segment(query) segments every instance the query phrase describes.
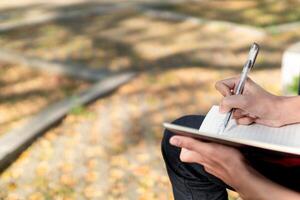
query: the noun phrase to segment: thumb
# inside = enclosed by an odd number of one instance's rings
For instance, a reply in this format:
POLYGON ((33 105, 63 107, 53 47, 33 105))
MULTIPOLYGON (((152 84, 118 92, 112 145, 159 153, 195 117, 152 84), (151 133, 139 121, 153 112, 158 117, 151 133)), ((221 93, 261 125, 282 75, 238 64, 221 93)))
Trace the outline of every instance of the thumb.
POLYGON ((230 95, 232 96, 227 96, 223 98, 220 104, 220 112, 223 113, 229 112, 232 108, 238 108, 243 110, 247 110, 246 109, 248 105, 248 99, 243 95, 230 95))
POLYGON ((172 138, 171 136, 170 143, 173 145, 178 147, 188 149, 186 150, 197 151, 198 149, 198 145, 199 145, 196 140, 193 139, 188 137, 180 136, 173 136, 172 138))

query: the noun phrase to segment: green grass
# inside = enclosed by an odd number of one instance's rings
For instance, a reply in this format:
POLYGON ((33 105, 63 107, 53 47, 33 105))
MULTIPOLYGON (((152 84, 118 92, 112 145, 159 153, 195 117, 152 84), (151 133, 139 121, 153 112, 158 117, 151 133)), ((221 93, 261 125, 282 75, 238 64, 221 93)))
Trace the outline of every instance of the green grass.
POLYGON ((85 115, 83 116, 88 115, 91 113, 82 105, 78 105, 74 107, 73 107, 70 112, 70 114, 77 115, 81 115, 79 116, 85 115))
POLYGON ((294 77, 292 84, 288 85, 287 88, 288 92, 293 93, 291 94, 296 94, 298 93, 299 85, 299 76, 295 76, 297 77, 294 77))

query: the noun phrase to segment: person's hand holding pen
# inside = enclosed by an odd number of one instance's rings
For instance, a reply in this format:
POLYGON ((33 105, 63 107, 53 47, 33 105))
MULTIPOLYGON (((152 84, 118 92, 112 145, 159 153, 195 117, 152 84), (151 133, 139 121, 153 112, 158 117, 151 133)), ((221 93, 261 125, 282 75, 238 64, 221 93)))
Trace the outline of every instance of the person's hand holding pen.
POLYGON ((267 126, 278 127, 288 124, 295 123, 300 121, 299 112, 294 112, 300 110, 298 102, 292 103, 295 101, 299 101, 299 97, 287 97, 277 96, 270 93, 265 90, 249 78, 246 81, 242 95, 233 95, 233 92, 239 81, 240 77, 234 77, 228 79, 222 80, 216 83, 215 87, 224 97, 220 104, 220 112, 225 113, 229 111, 234 107, 233 117, 238 124, 248 125, 255 122, 255 123, 262 124, 267 126))
MULTIPOLYGON (((243 154, 235 148, 211 142, 210 143, 201 141, 188 137, 175 135, 170 138, 170 144, 175 146, 181 148, 180 155, 180 160, 187 163, 197 163, 202 165, 205 171, 219 178, 238 192, 243 199, 300 199, 300 194, 282 186, 266 178, 253 168, 248 162, 251 156, 243 154)), ((220 112, 226 113, 223 124, 220 128, 219 133, 226 134, 226 128, 232 116, 238 124, 247 125, 254 123, 262 124, 267 126, 278 127, 288 124, 300 122, 300 96, 290 97, 277 96, 270 93, 265 90, 249 78, 248 74, 253 67, 260 47, 254 43, 250 49, 247 61, 244 66, 242 71, 241 76, 222 80, 216 83, 215 87, 224 97, 220 103, 220 112)), ((265 162, 278 163, 278 158, 274 159, 267 156, 265 162)), ((284 164, 289 164, 290 160, 284 160, 284 164)), ((258 158, 264 160, 264 157, 258 158)))
MULTIPOLYGON (((234 148, 214 143, 209 143, 197 140, 189 137, 179 136, 174 136, 170 138, 170 143, 175 146, 181 148, 180 155, 180 160, 187 163, 197 163, 202 165, 207 172, 221 179, 228 185, 234 188, 240 195, 244 199, 269 199, 276 200, 287 199, 291 200, 300 198, 299 194, 276 183, 266 178, 253 168, 251 166, 243 154, 234 148)), ((222 80, 216 83, 216 89, 224 96, 220 106, 220 110, 225 113, 234 108, 233 118, 240 124, 250 124, 254 122, 270 126, 276 127, 291 123, 300 122, 300 96, 288 97, 277 96, 267 92, 249 78, 246 80, 243 93, 239 95, 232 95, 241 77, 234 77, 228 79, 222 80)), ((268 162, 273 162, 272 159, 268 159, 268 162)))

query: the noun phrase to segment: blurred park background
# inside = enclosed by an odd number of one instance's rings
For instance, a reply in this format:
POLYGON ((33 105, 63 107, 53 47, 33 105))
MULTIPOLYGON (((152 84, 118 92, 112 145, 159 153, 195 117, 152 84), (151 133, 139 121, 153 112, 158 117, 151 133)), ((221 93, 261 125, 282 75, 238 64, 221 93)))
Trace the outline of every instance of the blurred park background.
MULTIPOLYGON (((247 56, 250 45, 254 42, 260 44, 261 50, 251 77, 263 87, 275 94, 281 94, 281 68, 283 52, 291 45, 299 41, 300 35, 300 0, 234 0, 230 1, 138 0, 134 1, 102 0, 89 1, 85 0, 46 1, 38 0, 0 0, 0 139, 17 128, 21 128, 40 112, 61 101, 79 98, 97 84, 101 84, 108 79, 113 83, 117 83, 120 76, 130 74, 126 80, 93 99, 87 106, 82 103, 72 104, 64 118, 49 127, 20 154, 0 175, 0 199, 146 199, 173 199, 171 189, 160 152, 160 141, 162 137, 162 122, 171 121, 183 115, 192 114, 205 114, 213 104, 218 104, 221 97, 214 88, 214 83, 218 80, 239 74, 247 56)), ((231 191, 230 198, 236 200, 239 196, 231 191)))

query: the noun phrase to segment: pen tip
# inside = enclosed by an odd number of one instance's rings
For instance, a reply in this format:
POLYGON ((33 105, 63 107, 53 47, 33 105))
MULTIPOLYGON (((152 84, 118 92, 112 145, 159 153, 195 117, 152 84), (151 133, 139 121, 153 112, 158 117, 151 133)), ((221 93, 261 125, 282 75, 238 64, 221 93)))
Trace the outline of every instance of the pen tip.
POLYGON ((259 48, 259 46, 255 41, 253 44, 254 47, 259 48))

